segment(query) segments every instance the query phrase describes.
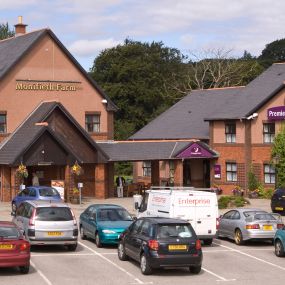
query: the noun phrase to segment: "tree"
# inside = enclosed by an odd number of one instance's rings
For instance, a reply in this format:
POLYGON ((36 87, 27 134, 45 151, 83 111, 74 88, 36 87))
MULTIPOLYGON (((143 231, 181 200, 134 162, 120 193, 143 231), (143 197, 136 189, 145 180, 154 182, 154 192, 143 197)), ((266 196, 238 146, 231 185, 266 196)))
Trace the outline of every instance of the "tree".
POLYGON ((120 109, 115 116, 115 139, 126 139, 133 133, 141 128, 163 110, 169 107, 173 102, 172 100, 173 96, 165 97, 165 94, 174 93, 173 89, 166 93, 166 82, 171 79, 171 73, 180 74, 182 71, 182 63, 183 57, 179 50, 167 47, 161 42, 143 43, 126 39, 123 45, 119 45, 113 48, 104 50, 95 60, 91 71, 91 75, 120 109))
POLYGON ((11 37, 15 35, 15 33, 12 29, 11 31, 7 22, 6 24, 0 24, 0 40, 1 40, 11 37))
POLYGON ((285 39, 279 39, 281 40, 276 40, 266 45, 261 54, 259 57, 260 63, 266 68, 273 64, 273 63, 285 61, 285 39))
POLYGON ((274 140, 273 147, 271 153, 272 161, 275 166, 276 174, 277 177, 276 182, 276 186, 279 188, 285 188, 285 124, 283 123, 280 131, 276 136, 274 140))

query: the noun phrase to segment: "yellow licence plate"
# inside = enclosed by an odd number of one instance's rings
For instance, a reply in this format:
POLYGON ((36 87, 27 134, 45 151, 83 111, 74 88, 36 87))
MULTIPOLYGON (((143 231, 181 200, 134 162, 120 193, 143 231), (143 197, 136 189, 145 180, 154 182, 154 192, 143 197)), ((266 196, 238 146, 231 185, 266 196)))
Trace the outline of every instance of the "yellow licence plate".
POLYGON ((169 245, 168 248, 168 250, 187 250, 187 246, 185 245, 169 245))
POLYGON ((273 226, 271 225, 264 225, 263 228, 263 230, 273 230, 273 226))
POLYGON ((275 210, 283 211, 284 208, 282 207, 275 207, 275 210))
POLYGON ((62 234, 62 232, 48 232, 48 236, 61 236, 62 234))
POLYGON ((13 249, 13 245, 11 244, 0 244, 0 250, 9 250, 13 249))

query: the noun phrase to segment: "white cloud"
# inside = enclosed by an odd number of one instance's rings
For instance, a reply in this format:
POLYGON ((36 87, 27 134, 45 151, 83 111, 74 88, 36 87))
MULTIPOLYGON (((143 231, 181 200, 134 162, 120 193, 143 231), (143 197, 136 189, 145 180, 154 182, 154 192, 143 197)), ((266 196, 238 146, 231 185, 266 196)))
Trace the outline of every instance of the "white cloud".
POLYGON ((108 39, 102 40, 79 40, 75 42, 72 43, 68 48, 71 53, 78 56, 85 57, 94 56, 94 57, 101 51, 107 48, 111 48, 121 43, 111 38, 108 39))

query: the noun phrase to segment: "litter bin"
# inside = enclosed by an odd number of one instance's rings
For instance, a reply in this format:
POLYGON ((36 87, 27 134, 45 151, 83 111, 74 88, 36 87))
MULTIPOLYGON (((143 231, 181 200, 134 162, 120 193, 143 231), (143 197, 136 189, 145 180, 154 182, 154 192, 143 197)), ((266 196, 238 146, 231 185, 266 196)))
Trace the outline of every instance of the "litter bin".
POLYGON ((136 194, 134 195, 133 196, 133 207, 135 211, 136 209, 136 203, 138 207, 139 205, 140 207, 140 205, 142 201, 142 195, 136 194))

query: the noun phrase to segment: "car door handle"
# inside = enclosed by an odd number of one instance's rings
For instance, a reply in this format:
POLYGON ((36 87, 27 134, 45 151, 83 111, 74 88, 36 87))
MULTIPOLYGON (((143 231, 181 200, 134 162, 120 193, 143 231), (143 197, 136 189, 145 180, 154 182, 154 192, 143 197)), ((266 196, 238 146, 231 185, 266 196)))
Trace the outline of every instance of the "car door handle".
POLYGON ((201 221, 197 221, 198 224, 201 224, 201 221))

